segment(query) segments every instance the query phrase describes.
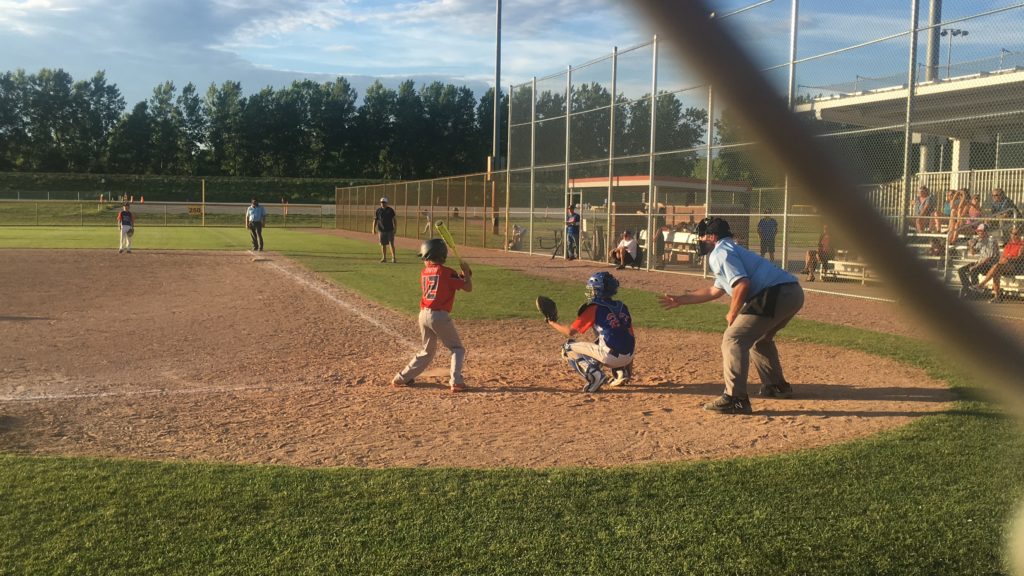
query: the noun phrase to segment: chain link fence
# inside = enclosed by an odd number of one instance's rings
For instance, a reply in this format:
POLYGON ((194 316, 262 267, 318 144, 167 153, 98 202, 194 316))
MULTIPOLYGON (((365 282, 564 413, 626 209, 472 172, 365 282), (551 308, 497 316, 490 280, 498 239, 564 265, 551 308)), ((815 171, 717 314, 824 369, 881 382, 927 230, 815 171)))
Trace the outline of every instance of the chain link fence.
MULTIPOLYGON (((389 196, 400 217, 399 235, 428 237, 430 220, 445 218, 464 244, 564 257, 574 255, 564 226, 568 206, 575 206, 581 217, 579 256, 602 263, 627 230, 639 241, 642 269, 703 275, 703 265, 694 248, 693 223, 710 214, 728 219, 739 241, 825 291, 868 296, 883 294, 885 279, 878 276, 798 187, 790 184, 785 171, 764 161, 769 156, 708 85, 681 65, 655 40, 509 88, 507 171, 418 182, 336 189, 339 227, 368 231, 380 196, 389 196)), ((861 192, 950 287, 958 289, 964 277, 956 271, 977 261, 978 225, 983 223, 1005 244, 1019 215, 1015 207, 1024 196, 1024 3, 983 11, 971 2, 935 2, 914 27, 914 0, 901 0, 869 15, 834 11, 815 0, 797 4, 761 3, 718 17, 747 41, 763 61, 763 73, 823 146, 832 148, 855 168, 861 192)), ((1017 274, 1006 274, 1003 284, 1007 296, 1017 293, 1017 274)))

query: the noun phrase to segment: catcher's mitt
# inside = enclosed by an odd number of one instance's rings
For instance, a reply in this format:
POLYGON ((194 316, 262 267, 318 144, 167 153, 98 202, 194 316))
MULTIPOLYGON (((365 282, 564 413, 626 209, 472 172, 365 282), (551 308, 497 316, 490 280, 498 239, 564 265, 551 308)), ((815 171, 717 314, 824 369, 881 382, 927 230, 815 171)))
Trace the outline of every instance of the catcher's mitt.
POLYGON ((542 295, 537 297, 536 302, 536 307, 542 314, 547 321, 558 321, 558 316, 557 305, 553 300, 545 296, 542 295))

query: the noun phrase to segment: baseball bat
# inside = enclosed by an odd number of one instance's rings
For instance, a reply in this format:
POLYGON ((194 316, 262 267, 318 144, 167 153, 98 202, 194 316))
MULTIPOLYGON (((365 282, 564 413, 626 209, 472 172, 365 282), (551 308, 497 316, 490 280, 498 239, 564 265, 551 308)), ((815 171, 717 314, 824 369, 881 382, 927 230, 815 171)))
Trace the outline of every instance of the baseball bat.
POLYGON ((441 237, 446 243, 451 251, 455 256, 461 267, 462 261, 453 238, 449 230, 444 222, 439 220, 435 223, 435 227, 441 237))

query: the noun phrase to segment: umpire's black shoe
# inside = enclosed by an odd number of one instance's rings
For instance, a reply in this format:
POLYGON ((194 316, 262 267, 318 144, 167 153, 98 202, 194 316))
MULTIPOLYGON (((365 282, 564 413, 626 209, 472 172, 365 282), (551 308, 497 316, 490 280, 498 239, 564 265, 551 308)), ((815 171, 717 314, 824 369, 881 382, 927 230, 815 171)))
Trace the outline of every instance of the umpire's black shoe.
POLYGON ((764 384, 761 386, 759 394, 764 397, 768 397, 791 398, 793 391, 792 386, 788 383, 783 381, 778 384, 764 384))
POLYGON ((720 398, 713 402, 704 405, 704 410, 726 414, 751 414, 752 410, 749 398, 745 397, 741 398, 732 396, 724 393, 720 398))

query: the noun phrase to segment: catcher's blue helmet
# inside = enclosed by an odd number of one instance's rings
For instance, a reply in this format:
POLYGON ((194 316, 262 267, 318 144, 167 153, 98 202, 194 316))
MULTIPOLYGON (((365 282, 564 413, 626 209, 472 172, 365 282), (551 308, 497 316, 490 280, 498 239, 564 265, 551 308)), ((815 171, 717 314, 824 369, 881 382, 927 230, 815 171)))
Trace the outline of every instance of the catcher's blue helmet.
POLYGON ((616 294, 619 286, 618 280, 609 272, 602 271, 594 274, 587 280, 586 289, 586 296, 591 300, 609 298, 616 294))

